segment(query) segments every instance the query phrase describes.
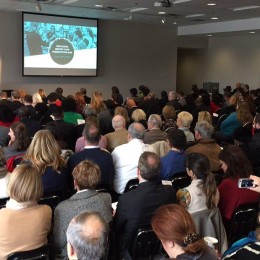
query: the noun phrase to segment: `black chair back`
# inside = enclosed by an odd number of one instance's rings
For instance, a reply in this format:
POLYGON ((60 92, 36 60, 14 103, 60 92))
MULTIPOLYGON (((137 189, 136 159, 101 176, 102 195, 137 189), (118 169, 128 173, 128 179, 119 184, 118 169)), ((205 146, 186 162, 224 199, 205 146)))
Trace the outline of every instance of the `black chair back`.
POLYGON ((247 236, 249 232, 255 230, 257 221, 257 217, 259 209, 259 207, 258 203, 254 203, 256 204, 252 204, 244 205, 236 209, 236 210, 231 221, 229 233, 228 231, 228 240, 231 244, 236 241, 242 238, 247 236))
POLYGON ((6 204, 9 199, 10 198, 2 198, 4 199, 0 199, 0 209, 3 208, 7 207, 6 206, 6 204))
POLYGON ((222 123, 228 116, 228 114, 224 114, 220 116, 217 122, 216 129, 216 131, 219 131, 220 129, 220 127, 222 123))
POLYGON ((50 245, 45 245, 41 247, 33 250, 21 252, 17 252, 10 254, 7 258, 7 260, 49 260, 50 258, 50 245))
POLYGON ((136 178, 134 179, 132 179, 127 182, 124 192, 125 193, 136 188, 138 186, 139 182, 140 181, 136 178))
POLYGON ((189 186, 191 182, 191 178, 188 176, 186 172, 183 172, 175 174, 171 181, 172 181, 172 185, 176 191, 185 187, 189 186))
POLYGON ((151 227, 143 227, 145 228, 141 228, 138 230, 136 235, 132 241, 129 248, 129 253, 133 260, 140 259, 153 259, 154 256, 160 254, 162 247, 160 240, 157 237, 151 227))

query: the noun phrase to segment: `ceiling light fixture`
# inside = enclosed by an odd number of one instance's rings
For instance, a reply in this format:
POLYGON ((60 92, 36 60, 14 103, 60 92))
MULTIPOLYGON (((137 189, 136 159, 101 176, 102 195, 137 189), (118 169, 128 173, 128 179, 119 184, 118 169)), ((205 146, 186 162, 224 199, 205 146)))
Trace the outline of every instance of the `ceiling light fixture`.
POLYGON ((260 6, 246 6, 242 7, 234 8, 233 11, 241 11, 246 10, 259 8, 260 6))
POLYGON ((165 16, 162 20, 161 18, 161 22, 164 24, 166 23, 166 18, 165 16))
POLYGON ((211 20, 218 20, 220 18, 216 17, 211 17, 211 20))
POLYGON ((95 7, 99 8, 103 8, 103 5, 101 4, 96 4, 95 7))
POLYGON ((210 37, 214 36, 211 34, 206 35, 209 37, 210 37))
POLYGON ((198 17, 205 16, 205 14, 192 14, 190 15, 186 15, 185 18, 191 18, 198 17))
POLYGON ((255 32, 254 31, 250 31, 249 34, 255 34, 255 32))
POLYGON ((35 7, 35 8, 37 12, 41 12, 42 8, 40 4, 41 3, 37 3, 35 7))
POLYGON ((158 12, 158 14, 163 15, 167 13, 165 12, 162 11, 158 12))
POLYGON ((206 5, 211 6, 215 6, 217 4, 213 3, 209 3, 206 5))

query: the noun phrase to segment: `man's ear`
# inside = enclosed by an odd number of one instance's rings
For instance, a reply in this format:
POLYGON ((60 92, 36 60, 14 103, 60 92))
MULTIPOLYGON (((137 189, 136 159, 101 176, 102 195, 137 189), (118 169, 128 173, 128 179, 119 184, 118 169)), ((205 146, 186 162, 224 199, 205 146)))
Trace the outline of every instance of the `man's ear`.
POLYGON ((70 243, 68 241, 67 244, 67 251, 68 257, 70 260, 74 260, 78 258, 77 257, 75 253, 74 249, 70 243))

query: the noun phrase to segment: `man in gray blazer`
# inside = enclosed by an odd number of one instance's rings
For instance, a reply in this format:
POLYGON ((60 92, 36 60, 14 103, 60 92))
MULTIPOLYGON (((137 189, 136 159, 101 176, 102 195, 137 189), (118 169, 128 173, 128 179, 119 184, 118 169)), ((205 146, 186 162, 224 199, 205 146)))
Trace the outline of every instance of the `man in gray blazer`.
POLYGON ((53 230, 54 238, 55 253, 58 260, 60 256, 62 258, 67 257, 67 250, 66 231, 71 220, 76 216, 84 212, 98 212, 104 220, 109 223, 112 219, 111 196, 107 193, 98 193, 95 189, 99 182, 101 178, 101 174, 100 169, 98 165, 90 161, 85 160, 87 161, 83 161, 76 166, 72 173, 74 181, 74 185, 77 191, 71 198, 60 203, 57 207, 54 212, 54 232, 53 230))

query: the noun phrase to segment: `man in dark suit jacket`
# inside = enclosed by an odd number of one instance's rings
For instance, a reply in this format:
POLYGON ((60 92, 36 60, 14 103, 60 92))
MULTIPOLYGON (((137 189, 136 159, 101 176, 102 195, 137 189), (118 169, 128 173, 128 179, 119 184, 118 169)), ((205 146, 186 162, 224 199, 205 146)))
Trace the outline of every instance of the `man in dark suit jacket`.
POLYGON ((102 149, 98 146, 100 138, 101 138, 100 131, 98 124, 97 118, 88 118, 87 117, 83 134, 85 141, 85 146, 84 150, 75 154, 69 158, 68 163, 68 167, 71 174, 75 166, 84 160, 90 160, 96 163, 100 167, 101 173, 101 180, 99 188, 105 188, 109 189, 113 187, 114 169, 113 160, 111 154, 107 151, 102 149))
POLYGON ((114 219, 114 223, 118 252, 117 251, 119 259, 122 259, 125 255, 128 249, 129 243, 139 228, 150 224, 151 218, 154 212, 159 206, 176 202, 176 192, 172 186, 164 186, 157 181, 160 173, 160 158, 155 153, 149 152, 144 152, 140 157, 138 164, 138 169, 137 173, 139 181, 139 186, 135 189, 126 193, 119 197, 116 213, 114 219))
POLYGON ((8 102, 7 105, 13 113, 15 113, 17 109, 18 110, 21 106, 23 106, 25 105, 21 103, 20 100, 21 97, 19 92, 15 90, 16 91, 12 91, 11 94, 11 96, 12 102, 8 102))
POLYGON ((91 100, 91 98, 87 96, 87 92, 86 88, 81 88, 80 91, 81 94, 83 94, 86 104, 90 104, 91 100))

